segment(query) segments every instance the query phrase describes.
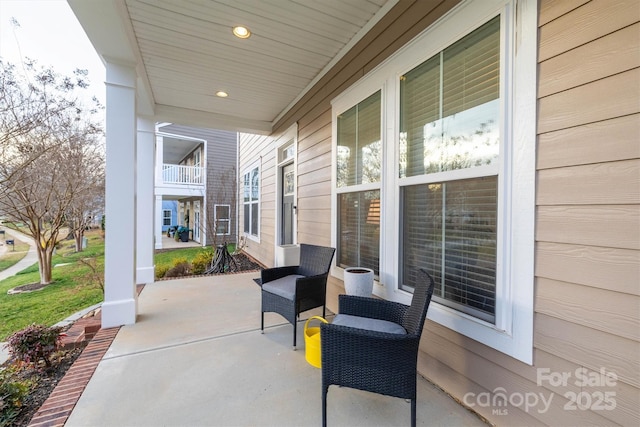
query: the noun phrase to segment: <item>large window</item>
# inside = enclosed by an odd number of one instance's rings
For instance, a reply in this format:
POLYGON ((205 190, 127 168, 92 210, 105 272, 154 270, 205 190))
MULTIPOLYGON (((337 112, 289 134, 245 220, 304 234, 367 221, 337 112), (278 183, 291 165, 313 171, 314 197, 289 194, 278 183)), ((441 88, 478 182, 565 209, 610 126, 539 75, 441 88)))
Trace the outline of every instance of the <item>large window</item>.
MULTIPOLYGON (((333 243, 337 246, 337 266, 367 265, 379 272, 375 295, 406 304, 410 303, 419 268, 426 268, 437 282, 428 318, 529 364, 532 360, 535 182, 537 0, 516 0, 503 0, 465 1, 332 101, 334 153, 333 243)), ((333 273, 340 279, 342 269, 335 269, 333 273)))
POLYGON ((380 179, 382 167, 381 116, 381 91, 377 92, 339 115, 337 122, 336 173, 338 224, 337 265, 343 268, 357 266, 373 269, 376 275, 379 271, 380 209, 380 179))
POLYGON ((414 286, 417 268, 427 267, 438 283, 433 300, 490 322, 495 322, 497 219, 499 136, 500 16, 490 21, 400 77, 400 101, 399 168, 402 202, 402 222, 401 285, 409 289, 414 286), (405 185, 403 178, 421 176, 419 184, 405 185), (466 179, 462 179, 459 170, 476 169, 465 173, 466 179))
POLYGON ((214 221, 216 233, 218 235, 229 235, 231 228, 231 218, 230 214, 231 212, 230 205, 226 205, 216 204, 214 207, 214 221))
POLYGON ((243 199, 244 233, 250 236, 259 237, 259 206, 260 184, 259 167, 256 166, 244 174, 244 195, 243 199))

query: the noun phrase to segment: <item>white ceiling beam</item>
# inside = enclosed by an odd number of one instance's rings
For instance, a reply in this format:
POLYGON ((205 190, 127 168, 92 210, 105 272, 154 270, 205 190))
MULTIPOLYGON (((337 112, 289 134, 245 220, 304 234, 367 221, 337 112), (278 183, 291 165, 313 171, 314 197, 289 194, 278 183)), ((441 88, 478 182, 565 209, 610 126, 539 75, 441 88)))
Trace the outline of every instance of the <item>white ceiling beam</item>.
POLYGON ((271 134, 272 128, 271 122, 265 121, 244 119, 238 117, 177 107, 157 104, 155 110, 155 117, 156 121, 167 121, 183 125, 204 128, 225 130, 267 135, 271 134))

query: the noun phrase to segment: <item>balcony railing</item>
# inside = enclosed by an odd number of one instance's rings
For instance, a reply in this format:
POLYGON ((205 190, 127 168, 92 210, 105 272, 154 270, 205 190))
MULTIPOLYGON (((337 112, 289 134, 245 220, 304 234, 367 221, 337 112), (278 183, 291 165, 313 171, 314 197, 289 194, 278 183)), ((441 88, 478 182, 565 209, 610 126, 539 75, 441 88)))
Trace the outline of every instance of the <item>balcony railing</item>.
POLYGON ((199 166, 190 166, 171 164, 163 164, 163 183, 168 184, 201 185, 203 184, 204 168, 199 166))

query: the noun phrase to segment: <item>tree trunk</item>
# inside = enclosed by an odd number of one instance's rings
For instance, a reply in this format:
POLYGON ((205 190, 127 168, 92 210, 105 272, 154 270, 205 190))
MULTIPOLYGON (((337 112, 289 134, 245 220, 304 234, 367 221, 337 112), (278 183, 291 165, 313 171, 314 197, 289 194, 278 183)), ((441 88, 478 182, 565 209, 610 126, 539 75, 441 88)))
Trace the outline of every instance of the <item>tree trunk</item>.
POLYGON ((42 245, 36 242, 37 251, 38 255, 38 259, 40 278, 40 283, 44 285, 50 284, 52 281, 52 256, 54 247, 47 247, 43 248, 42 245))
POLYGON ((84 230, 79 230, 81 231, 75 231, 74 234, 75 242, 75 246, 76 252, 81 252, 83 251, 83 247, 82 243, 84 236, 84 230))

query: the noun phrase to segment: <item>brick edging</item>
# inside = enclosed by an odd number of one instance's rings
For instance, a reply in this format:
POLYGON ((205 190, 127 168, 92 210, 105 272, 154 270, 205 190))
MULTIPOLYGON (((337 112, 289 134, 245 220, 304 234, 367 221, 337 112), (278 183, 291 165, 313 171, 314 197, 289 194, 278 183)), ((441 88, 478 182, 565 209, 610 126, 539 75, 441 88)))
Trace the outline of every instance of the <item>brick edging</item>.
POLYGON ((45 427, 64 426, 71 413, 98 365, 119 331, 120 327, 115 328, 100 329, 88 344, 47 399, 33 417, 28 425, 30 427, 45 427))

